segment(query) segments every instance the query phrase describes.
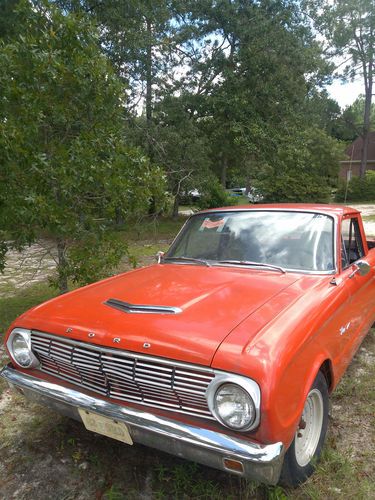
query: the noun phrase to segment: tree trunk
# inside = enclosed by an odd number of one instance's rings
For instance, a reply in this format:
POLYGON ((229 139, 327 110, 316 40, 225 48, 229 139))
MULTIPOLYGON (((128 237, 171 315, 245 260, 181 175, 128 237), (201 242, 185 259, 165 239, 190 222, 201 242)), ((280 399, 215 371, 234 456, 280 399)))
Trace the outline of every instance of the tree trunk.
POLYGON ((362 138, 363 138, 363 146, 361 159, 360 170, 360 178, 364 178, 366 173, 368 156, 368 150, 370 127, 370 115, 371 111, 372 91, 366 91, 365 102, 364 122, 362 138))
POLYGON ((362 139, 363 137, 363 146, 361 159, 360 170, 360 178, 364 178, 366 173, 368 157, 368 147, 369 143, 370 123, 371 111, 372 99, 373 77, 373 64, 372 59, 369 64, 369 69, 368 74, 366 79, 365 77, 365 102, 364 121, 362 139))
POLYGON ((179 194, 176 194, 174 200, 172 216, 175 221, 178 217, 179 207, 179 194))
POLYGON ((147 16, 146 20, 147 38, 146 68, 146 113, 147 135, 148 155, 152 161, 152 148, 151 132, 152 114, 152 25, 151 21, 147 16))
MULTIPOLYGON (((149 17, 146 17, 147 42, 146 57, 146 123, 147 145, 147 150, 148 156, 151 162, 153 159, 153 152, 152 129, 152 23, 149 17)), ((148 213, 149 215, 154 216, 156 215, 156 205, 154 197, 152 197, 149 204, 148 213)))
POLYGON ((245 187, 246 189, 246 193, 247 195, 252 187, 252 174, 254 169, 255 163, 255 158, 252 154, 245 162, 246 176, 246 183, 245 187))
POLYGON ((58 274, 58 285, 60 293, 61 294, 68 292, 68 283, 66 271, 67 266, 66 253, 66 240, 59 238, 57 241, 58 264, 57 268, 58 274))

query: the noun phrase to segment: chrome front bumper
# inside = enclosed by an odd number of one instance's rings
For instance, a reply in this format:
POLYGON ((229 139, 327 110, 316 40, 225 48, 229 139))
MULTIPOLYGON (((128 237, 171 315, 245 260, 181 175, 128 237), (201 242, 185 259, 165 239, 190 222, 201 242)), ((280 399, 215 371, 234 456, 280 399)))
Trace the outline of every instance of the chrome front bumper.
POLYGON ((90 396, 75 390, 22 373, 7 365, 0 373, 12 388, 17 388, 28 399, 46 406, 66 416, 82 421, 77 408, 85 409, 110 418, 123 421, 128 427, 133 441, 193 461, 218 469, 230 472, 234 472, 225 466, 224 459, 240 461, 243 467, 243 476, 270 484, 276 484, 279 478, 285 450, 281 442, 268 445, 263 445, 245 440, 241 436, 234 437, 221 433, 180 422, 169 418, 158 416, 148 412, 112 403, 97 397, 90 396))

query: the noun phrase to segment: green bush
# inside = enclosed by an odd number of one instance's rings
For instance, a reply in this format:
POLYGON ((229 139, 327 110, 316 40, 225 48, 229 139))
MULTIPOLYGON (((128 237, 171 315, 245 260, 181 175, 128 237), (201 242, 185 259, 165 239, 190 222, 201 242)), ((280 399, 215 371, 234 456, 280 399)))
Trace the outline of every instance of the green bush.
POLYGON ((229 195, 217 180, 213 180, 209 187, 203 192, 203 195, 199 201, 199 208, 202 209, 213 208, 225 206, 229 206, 236 205, 237 201, 235 197, 229 195))
POLYGON ((296 170, 280 172, 275 175, 269 175, 257 184, 264 197, 263 202, 309 203, 324 203, 329 202, 331 188, 326 179, 301 171, 296 170))
MULTIPOLYGON (((346 201, 375 201, 375 171, 367 171, 365 178, 353 177, 349 183, 348 186, 346 201)), ((346 181, 341 180, 336 195, 336 200, 340 202, 345 201, 346 185, 346 181)))

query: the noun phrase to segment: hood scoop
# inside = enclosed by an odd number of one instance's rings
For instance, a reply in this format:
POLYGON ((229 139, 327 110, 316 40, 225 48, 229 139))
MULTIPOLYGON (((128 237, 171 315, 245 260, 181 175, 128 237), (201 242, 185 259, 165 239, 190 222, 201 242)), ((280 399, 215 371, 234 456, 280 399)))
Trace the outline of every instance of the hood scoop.
POLYGON ((109 306, 124 312, 132 314, 178 314, 182 312, 182 309, 178 307, 167 306, 151 305, 132 304, 113 298, 111 298, 103 303, 109 306))

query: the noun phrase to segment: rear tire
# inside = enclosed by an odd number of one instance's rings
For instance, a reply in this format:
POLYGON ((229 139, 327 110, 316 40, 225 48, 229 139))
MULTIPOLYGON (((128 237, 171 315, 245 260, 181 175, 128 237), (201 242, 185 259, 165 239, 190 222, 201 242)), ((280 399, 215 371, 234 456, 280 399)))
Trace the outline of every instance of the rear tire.
POLYGON ((321 455, 327 431, 329 402, 328 388, 326 380, 322 372, 319 372, 308 394, 304 407, 300 422, 293 441, 285 455, 284 461, 280 478, 280 483, 288 486, 295 487, 307 480, 309 476, 313 473, 321 455))

